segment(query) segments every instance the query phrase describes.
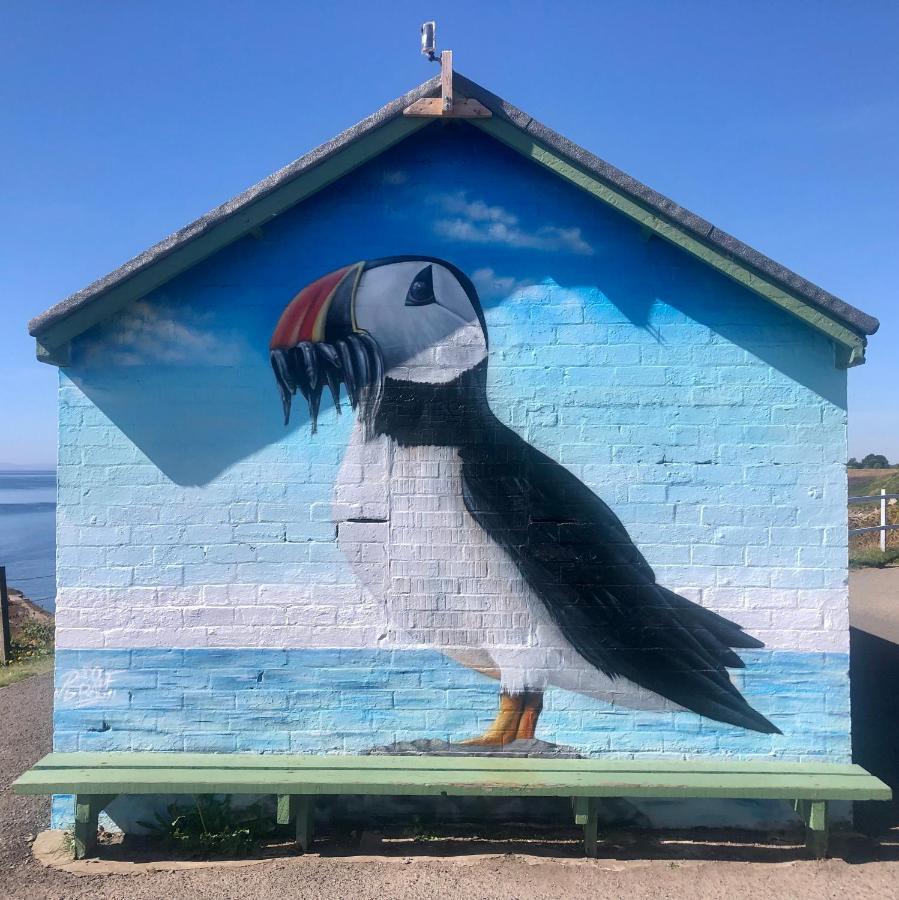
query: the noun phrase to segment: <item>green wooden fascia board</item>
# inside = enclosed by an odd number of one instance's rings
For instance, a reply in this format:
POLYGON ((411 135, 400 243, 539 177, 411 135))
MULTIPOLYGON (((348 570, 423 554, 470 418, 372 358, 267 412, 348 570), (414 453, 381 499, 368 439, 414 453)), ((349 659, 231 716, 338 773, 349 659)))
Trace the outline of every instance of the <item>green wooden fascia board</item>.
POLYGON ((330 157, 211 227, 93 299, 90 303, 37 334, 37 358, 41 361, 57 365, 68 365, 68 352, 66 346, 71 339, 126 307, 130 302, 145 295, 216 252, 256 229, 272 218, 291 208, 430 123, 429 119, 408 118, 399 116, 346 146, 330 157))
POLYGON ((48 346, 42 338, 36 338, 36 354, 38 361, 52 365, 61 367, 70 365, 70 352, 71 346, 68 340, 54 346, 48 346))
POLYGON ((855 345, 850 346, 836 341, 834 342, 835 362, 838 368, 848 368, 865 363, 865 358, 866 338, 860 338, 860 343, 855 345))
POLYGON ((655 234, 682 248, 717 270, 792 314, 832 339, 837 345, 835 361, 838 366, 847 367, 864 362, 866 339, 830 317, 820 310, 759 273, 734 260, 678 225, 667 220, 575 164, 519 128, 497 117, 483 120, 472 120, 473 125, 535 162, 547 168, 576 186, 618 210, 655 234))

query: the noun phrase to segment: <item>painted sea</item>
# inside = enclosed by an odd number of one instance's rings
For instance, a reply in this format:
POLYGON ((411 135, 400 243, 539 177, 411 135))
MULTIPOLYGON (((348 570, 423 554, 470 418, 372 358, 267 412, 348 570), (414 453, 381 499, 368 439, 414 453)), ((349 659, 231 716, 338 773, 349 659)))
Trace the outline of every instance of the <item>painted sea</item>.
POLYGON ((21 591, 33 601, 50 610, 55 608, 55 532, 56 476, 54 471, 0 471, 0 565, 6 566, 8 585, 21 591))

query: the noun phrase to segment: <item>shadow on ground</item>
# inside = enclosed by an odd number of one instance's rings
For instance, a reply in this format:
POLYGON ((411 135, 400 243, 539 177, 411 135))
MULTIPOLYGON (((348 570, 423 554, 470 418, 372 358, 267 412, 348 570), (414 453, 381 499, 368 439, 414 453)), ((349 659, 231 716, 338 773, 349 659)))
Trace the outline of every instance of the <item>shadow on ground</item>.
MULTIPOLYGON (((388 859, 428 858, 443 859, 483 856, 521 856, 535 859, 580 860, 584 858, 581 832, 577 829, 536 829, 530 825, 490 829, 453 829, 451 834, 436 829, 419 833, 396 829, 378 831, 326 831, 315 842, 313 855, 323 858, 377 857, 388 859)), ((763 836, 751 831, 700 829, 649 832, 631 829, 608 831, 601 838, 598 859, 608 861, 735 862, 778 864, 808 860, 810 856, 798 834, 775 834, 763 836)), ((106 835, 99 845, 94 871, 101 870, 104 863, 157 864, 154 869, 179 868, 185 860, 193 859, 139 836, 106 835)), ((899 830, 888 832, 875 840, 858 833, 836 833, 832 838, 830 857, 852 864, 899 861, 899 830)), ((288 859, 298 854, 286 830, 261 847, 253 859, 288 859)), ((203 860, 207 864, 232 864, 238 860, 203 860)))
POLYGON ((856 802, 854 820, 857 828, 869 835, 879 834, 899 825, 899 694, 899 645, 857 628, 850 628, 850 664, 853 761, 883 780, 893 789, 894 799, 889 802, 856 802))

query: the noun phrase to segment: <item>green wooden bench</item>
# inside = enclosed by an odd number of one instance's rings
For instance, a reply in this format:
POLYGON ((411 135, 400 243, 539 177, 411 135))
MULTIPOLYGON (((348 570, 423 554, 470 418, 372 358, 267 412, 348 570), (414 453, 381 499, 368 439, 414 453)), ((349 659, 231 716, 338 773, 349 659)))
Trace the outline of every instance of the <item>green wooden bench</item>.
POLYGON ((50 753, 13 783, 14 791, 23 794, 75 794, 75 852, 80 859, 96 850, 98 814, 118 795, 203 794, 276 794, 278 824, 295 823, 297 844, 304 852, 312 844, 314 803, 319 796, 340 795, 542 796, 571 798, 576 824, 583 825, 586 856, 597 856, 598 802, 603 798, 701 798, 790 800, 806 824, 808 848, 819 858, 827 853, 829 800, 890 800, 891 789, 859 766, 745 761, 710 761, 408 756, 310 756, 174 753, 50 753))

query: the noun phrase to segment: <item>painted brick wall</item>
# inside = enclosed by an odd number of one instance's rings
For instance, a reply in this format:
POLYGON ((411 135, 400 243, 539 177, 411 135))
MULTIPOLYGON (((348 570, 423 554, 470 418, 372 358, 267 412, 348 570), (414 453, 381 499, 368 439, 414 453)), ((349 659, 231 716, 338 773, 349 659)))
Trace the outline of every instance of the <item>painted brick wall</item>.
MULTIPOLYGON (((471 276, 483 302, 490 341, 488 395, 495 414, 531 444, 561 463, 611 506, 664 585, 736 622, 765 643, 764 650, 739 651, 747 666, 731 676, 748 701, 781 729, 782 735, 759 734, 677 710, 629 710, 564 690, 548 690, 537 737, 589 753, 674 755, 719 754, 849 760, 848 633, 846 578, 846 379, 826 338, 636 227, 486 138, 463 130, 429 128, 268 226, 261 240, 245 238, 77 341, 72 366, 60 372, 56 749, 356 752, 416 739, 457 740, 481 732, 496 712, 497 683, 430 649, 406 645, 386 627, 383 599, 366 590, 336 541, 334 485, 351 435, 352 417, 324 404, 316 436, 299 410, 285 429, 267 356, 269 337, 286 303, 305 284, 342 264, 405 252, 447 258, 471 276)), ((383 483, 362 479, 351 498, 357 516, 377 518, 385 502, 383 483)), ((376 564, 384 550, 378 529, 358 529, 359 549, 376 564)), ((56 807, 57 824, 69 815, 63 802, 56 807)))

